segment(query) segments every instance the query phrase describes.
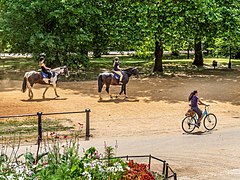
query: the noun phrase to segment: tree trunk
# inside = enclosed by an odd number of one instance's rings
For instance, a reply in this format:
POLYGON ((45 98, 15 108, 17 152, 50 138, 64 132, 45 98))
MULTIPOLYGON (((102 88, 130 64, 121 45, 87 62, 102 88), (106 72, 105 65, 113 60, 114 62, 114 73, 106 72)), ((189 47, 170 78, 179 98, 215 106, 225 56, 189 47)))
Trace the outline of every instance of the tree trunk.
POLYGON ((201 40, 195 40, 194 48, 195 50, 195 56, 194 60, 193 65, 199 66, 203 66, 203 60, 202 49, 201 45, 202 47, 201 40))
POLYGON ((61 62, 59 56, 59 52, 56 52, 55 57, 55 64, 54 62, 55 66, 61 66, 61 62))
POLYGON ((154 51, 155 57, 155 61, 154 70, 152 71, 157 72, 163 72, 162 60, 163 58, 163 45, 161 41, 156 41, 155 44, 155 53, 154 51))

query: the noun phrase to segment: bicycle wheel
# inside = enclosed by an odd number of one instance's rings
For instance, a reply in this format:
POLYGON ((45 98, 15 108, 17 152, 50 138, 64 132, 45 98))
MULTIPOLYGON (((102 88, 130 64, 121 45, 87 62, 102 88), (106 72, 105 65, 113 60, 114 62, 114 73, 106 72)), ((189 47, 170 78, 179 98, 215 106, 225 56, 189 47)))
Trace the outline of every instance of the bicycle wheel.
POLYGON ((212 130, 216 127, 217 121, 217 119, 215 115, 211 113, 209 114, 205 117, 203 122, 204 126, 207 130, 212 130))
POLYGON ((187 133, 191 133, 195 128, 196 120, 194 117, 186 116, 182 121, 182 127, 183 131, 187 133))

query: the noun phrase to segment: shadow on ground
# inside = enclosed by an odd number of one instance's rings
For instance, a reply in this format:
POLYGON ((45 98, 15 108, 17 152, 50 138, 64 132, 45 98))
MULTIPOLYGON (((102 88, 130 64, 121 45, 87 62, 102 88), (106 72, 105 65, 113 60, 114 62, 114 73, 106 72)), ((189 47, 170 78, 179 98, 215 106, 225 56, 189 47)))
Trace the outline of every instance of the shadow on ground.
POLYGON ((42 99, 44 98, 40 99, 34 99, 22 100, 20 101, 27 102, 38 102, 51 101, 65 100, 67 100, 67 98, 61 98, 57 97, 55 98, 46 98, 42 99))

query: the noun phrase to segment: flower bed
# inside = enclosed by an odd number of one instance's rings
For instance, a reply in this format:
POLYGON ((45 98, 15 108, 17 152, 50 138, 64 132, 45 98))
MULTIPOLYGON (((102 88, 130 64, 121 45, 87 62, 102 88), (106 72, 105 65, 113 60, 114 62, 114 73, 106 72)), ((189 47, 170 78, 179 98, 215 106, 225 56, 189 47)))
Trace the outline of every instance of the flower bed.
POLYGON ((123 179, 128 180, 132 179, 141 180, 143 179, 148 180, 161 179, 161 176, 151 172, 148 169, 148 164, 138 164, 131 160, 127 161, 117 158, 113 158, 113 147, 105 147, 105 151, 104 155, 98 153, 98 151, 93 147, 87 150, 81 158, 79 155, 79 144, 71 141, 64 146, 57 142, 53 144, 48 153, 41 154, 37 159, 39 159, 36 163, 33 153, 29 152, 14 158, 10 160, 6 155, 2 153, 0 157, 0 179, 64 179, 101 180, 118 180, 123 179))

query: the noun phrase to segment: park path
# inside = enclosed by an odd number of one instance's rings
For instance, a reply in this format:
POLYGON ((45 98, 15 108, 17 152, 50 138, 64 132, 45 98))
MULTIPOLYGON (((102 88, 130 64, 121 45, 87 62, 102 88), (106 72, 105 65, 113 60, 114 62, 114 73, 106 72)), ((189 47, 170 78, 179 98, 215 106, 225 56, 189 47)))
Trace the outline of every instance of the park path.
MULTIPOLYGON (((240 114, 239 110, 240 100, 239 85, 240 76, 234 77, 223 77, 175 78, 149 78, 137 80, 132 79, 128 87, 129 100, 121 99, 123 98, 110 100, 105 92, 104 101, 98 102, 97 87, 95 81, 80 82, 68 82, 59 84, 59 91, 61 98, 54 99, 53 91, 49 90, 47 94, 48 99, 42 100, 41 97, 43 90, 42 86, 36 86, 34 90, 35 99, 32 101, 26 101, 27 95, 20 92, 21 82, 5 80, 0 82, 0 115, 9 115, 35 113, 39 111, 46 112, 58 112, 65 111, 82 110, 86 108, 91 108, 91 133, 93 136, 90 141, 81 141, 83 149, 94 146, 101 152, 103 152, 105 140, 108 145, 115 146, 117 140, 118 147, 116 155, 145 155, 151 154, 167 161, 180 178, 184 180, 192 179, 205 180, 203 179, 230 180, 240 179, 240 114), (200 133, 205 130, 202 126, 194 135, 187 135, 182 133, 181 126, 181 120, 188 107, 187 96, 193 89, 198 89, 201 93, 201 97, 205 98, 206 102, 210 104, 210 111, 215 113, 218 118, 217 130, 210 132, 200 133)), ((84 122, 84 117, 74 116, 70 118, 76 124, 84 122)), ((26 152, 26 146, 22 146, 20 152, 26 152)), ((111 90, 116 93, 119 87, 113 87, 111 90)), ((34 153, 36 147, 32 145, 31 149, 34 153)))
POLYGON ((240 179, 240 137, 240 127, 235 127, 237 128, 221 129, 210 132, 199 131, 192 135, 178 133, 158 136, 127 137, 103 139, 94 139, 82 142, 82 147, 87 148, 93 146, 97 146, 101 152, 104 148, 104 140, 107 145, 115 146, 117 141, 118 147, 116 151, 118 156, 131 155, 152 155, 158 157, 167 161, 172 169, 178 174, 179 179, 186 180, 234 180, 240 179))
MULTIPOLYGON (((240 179, 240 135, 240 127, 235 128, 221 129, 217 129, 213 131, 198 131, 194 134, 189 134, 179 133, 156 136, 157 135, 132 137, 133 136, 125 137, 92 138, 88 141, 80 141, 81 149, 85 150, 93 146, 97 148, 100 153, 103 153, 105 145, 114 147, 115 148, 114 152, 116 156, 137 155, 151 155, 167 161, 172 169, 176 172, 179 180, 235 180, 240 179)), ((21 153, 26 151, 27 146, 22 146, 18 152, 21 153)), ((154 166, 159 165, 158 169, 162 169, 161 163, 155 162, 152 161, 154 166)), ((36 145, 31 146, 31 151, 36 152, 36 145)), ((141 161, 147 163, 147 159, 141 161)))

